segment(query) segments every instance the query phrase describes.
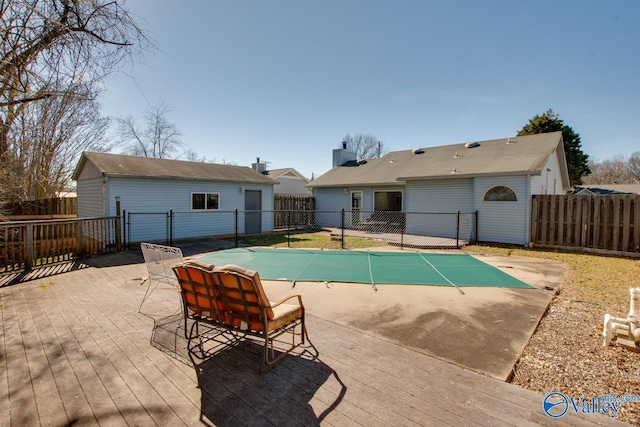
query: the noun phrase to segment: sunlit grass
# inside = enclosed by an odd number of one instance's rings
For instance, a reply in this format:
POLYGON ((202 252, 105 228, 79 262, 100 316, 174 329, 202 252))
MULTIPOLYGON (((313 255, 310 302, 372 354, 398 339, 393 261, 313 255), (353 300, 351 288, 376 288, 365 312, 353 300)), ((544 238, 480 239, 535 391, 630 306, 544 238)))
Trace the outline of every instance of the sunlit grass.
MULTIPOLYGON (((290 246, 296 248, 313 248, 336 249, 342 249, 341 241, 337 240, 332 240, 330 235, 322 233, 307 233, 293 234, 289 237, 285 234, 279 234, 273 233, 273 234, 253 236, 246 236, 241 238, 242 242, 248 245, 257 246, 286 247, 290 246)), ((362 237, 349 236, 345 236, 345 242, 344 247, 348 249, 355 249, 386 245, 386 242, 379 240, 362 237)))
MULTIPOLYGON (((628 310, 629 302, 629 287, 640 287, 640 262, 636 259, 561 251, 530 249, 515 247, 504 247, 471 245, 464 248, 464 251, 489 253, 540 258, 554 260, 565 263, 568 267, 567 279, 565 285, 565 291, 575 293, 576 298, 605 307, 614 307, 618 310, 628 310)), ((623 315, 627 312, 622 312, 618 315, 623 315)))

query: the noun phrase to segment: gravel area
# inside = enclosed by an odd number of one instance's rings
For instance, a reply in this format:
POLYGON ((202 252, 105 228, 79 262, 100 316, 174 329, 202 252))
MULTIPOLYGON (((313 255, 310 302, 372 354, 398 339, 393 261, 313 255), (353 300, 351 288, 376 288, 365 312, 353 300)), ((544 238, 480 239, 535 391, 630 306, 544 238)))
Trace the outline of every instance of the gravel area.
MULTIPOLYGON (((544 394, 557 391, 569 397, 590 399, 604 395, 640 395, 640 354, 618 345, 603 348, 602 341, 603 318, 605 313, 620 317, 626 317, 630 307, 609 307, 607 311, 601 306, 578 299, 572 289, 569 278, 552 302, 547 313, 526 347, 517 366, 512 383, 544 394)), ((615 419, 640 426, 640 402, 623 403, 615 419)))

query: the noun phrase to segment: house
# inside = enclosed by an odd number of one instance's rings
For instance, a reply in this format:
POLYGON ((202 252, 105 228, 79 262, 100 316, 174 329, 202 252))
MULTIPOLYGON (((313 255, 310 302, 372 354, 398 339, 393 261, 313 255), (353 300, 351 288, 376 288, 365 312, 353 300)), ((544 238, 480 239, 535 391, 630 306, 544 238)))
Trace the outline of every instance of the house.
POLYGON ((311 195, 312 191, 305 186, 310 182, 306 177, 305 177, 293 168, 274 169, 268 170, 266 162, 260 162, 260 158, 257 158, 257 162, 252 164, 252 169, 269 177, 276 181, 277 184, 274 188, 274 194, 294 194, 311 195))
POLYGON ((344 147, 333 151, 333 168, 309 184, 313 189, 317 211, 333 211, 342 209, 362 212, 363 217, 379 211, 401 211, 406 213, 404 232, 425 235, 454 237, 455 229, 443 226, 438 216, 417 215, 421 212, 433 214, 477 212, 477 222, 473 228, 478 231, 475 240, 525 245, 529 243, 530 231, 531 200, 533 194, 565 194, 570 188, 569 179, 561 132, 515 137, 393 152, 377 159, 357 160, 355 154, 344 147))
MULTIPOLYGON (((174 238, 200 237, 206 235, 224 235, 233 234, 235 230, 235 210, 267 211, 273 209, 273 194, 274 180, 247 167, 130 156, 104 153, 83 152, 72 178, 77 181, 78 207, 78 217, 117 216, 116 203, 118 199, 120 208, 128 213, 147 213, 151 219, 153 213, 167 215, 171 210, 181 214, 180 221, 176 221, 174 238)), ((273 229, 273 215, 262 215, 257 211, 242 216, 243 220, 239 224, 240 232, 246 234, 259 234, 273 229)), ((132 232, 138 233, 131 241, 158 240, 153 238, 166 228, 165 220, 156 219, 154 223, 149 219, 145 226, 137 227, 132 232)))
POLYGON ((578 195, 614 195, 633 194, 637 195, 640 194, 640 184, 595 184, 591 185, 576 186, 571 194, 578 195))

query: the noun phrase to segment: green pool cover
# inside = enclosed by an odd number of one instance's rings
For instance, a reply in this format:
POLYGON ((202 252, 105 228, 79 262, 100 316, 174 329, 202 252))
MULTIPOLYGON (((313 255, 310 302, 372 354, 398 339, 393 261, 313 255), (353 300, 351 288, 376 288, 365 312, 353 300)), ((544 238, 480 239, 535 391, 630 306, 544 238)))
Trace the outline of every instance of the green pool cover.
POLYGON ((345 282, 383 284, 433 285, 440 286, 532 288, 532 286, 467 254, 454 254, 411 252, 384 252, 257 248, 237 248, 210 253, 200 258, 201 261, 217 265, 234 264, 259 272, 261 278, 268 280, 345 282))

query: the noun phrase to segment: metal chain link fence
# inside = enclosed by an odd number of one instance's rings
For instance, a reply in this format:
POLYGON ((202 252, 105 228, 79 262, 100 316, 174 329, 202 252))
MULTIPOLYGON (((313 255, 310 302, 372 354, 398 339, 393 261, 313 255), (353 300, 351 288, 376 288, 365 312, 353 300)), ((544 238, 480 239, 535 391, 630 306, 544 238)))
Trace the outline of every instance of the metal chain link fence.
POLYGON ((457 248, 477 239, 477 212, 464 213, 460 212, 445 213, 347 210, 332 211, 236 211, 174 211, 154 213, 129 213, 127 219, 127 245, 144 241, 172 244, 174 241, 205 238, 234 239, 237 245, 244 243, 252 245, 271 245, 285 242, 290 248, 307 245, 308 236, 323 237, 340 243, 340 247, 348 248, 352 245, 361 246, 354 239, 371 239, 382 243, 404 247, 429 248, 457 248), (251 229, 254 233, 244 233, 251 229))

